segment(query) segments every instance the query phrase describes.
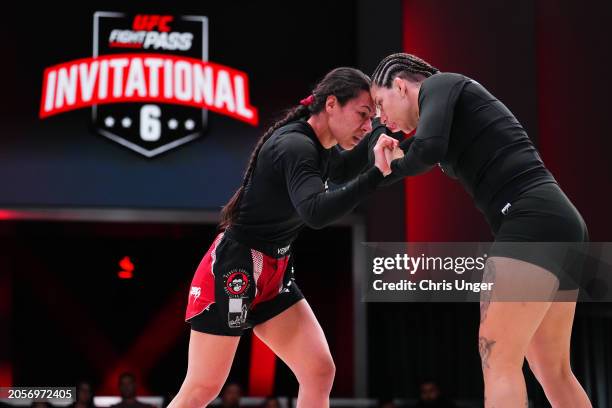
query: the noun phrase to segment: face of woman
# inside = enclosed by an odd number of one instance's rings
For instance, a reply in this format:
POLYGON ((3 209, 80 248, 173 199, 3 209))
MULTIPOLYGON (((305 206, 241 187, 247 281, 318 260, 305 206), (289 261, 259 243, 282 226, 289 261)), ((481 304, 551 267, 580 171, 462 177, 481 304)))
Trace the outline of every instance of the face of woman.
POLYGON ((381 87, 373 85, 371 89, 371 95, 375 105, 380 115, 382 123, 386 125, 392 132, 401 131, 408 133, 412 131, 417 127, 419 118, 418 107, 418 99, 419 85, 400 78, 395 78, 390 88, 381 87))
POLYGON ((369 93, 363 90, 354 98, 341 105, 335 100, 332 106, 326 105, 329 120, 328 125, 333 137, 343 149, 349 150, 356 146, 366 134, 372 130, 371 121, 375 112, 373 102, 369 93))

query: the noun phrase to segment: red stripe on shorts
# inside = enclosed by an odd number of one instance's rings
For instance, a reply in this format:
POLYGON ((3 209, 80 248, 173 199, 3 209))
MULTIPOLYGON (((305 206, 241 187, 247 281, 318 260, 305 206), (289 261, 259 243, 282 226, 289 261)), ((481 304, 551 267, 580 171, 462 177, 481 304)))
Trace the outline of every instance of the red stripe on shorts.
POLYGON ((188 301, 185 319, 186 321, 200 314, 215 302, 215 279, 213 271, 216 259, 216 251, 219 243, 223 237, 223 233, 218 235, 199 265, 192 281, 188 297, 188 301))
POLYGON ((281 258, 273 258, 255 250, 251 250, 251 254, 253 259, 253 268, 256 287, 256 295, 251 305, 251 309, 258 304, 272 299, 282 291, 283 285, 283 278, 289 262, 289 256, 281 258))

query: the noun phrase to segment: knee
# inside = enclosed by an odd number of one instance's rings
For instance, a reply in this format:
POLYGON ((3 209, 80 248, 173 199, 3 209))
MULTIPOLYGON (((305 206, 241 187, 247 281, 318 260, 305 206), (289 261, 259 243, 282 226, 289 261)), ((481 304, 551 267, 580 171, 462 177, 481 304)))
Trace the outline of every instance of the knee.
POLYGON ((314 363, 307 366, 301 378, 298 378, 299 382, 303 385, 313 386, 320 389, 326 389, 331 390, 335 375, 336 369, 335 364, 331 356, 327 356, 318 359, 314 363))
POLYGON ((312 371, 313 377, 319 382, 323 384, 327 384, 332 385, 334 379, 336 370, 335 364, 331 356, 329 356, 319 360, 312 371))
POLYGON ((540 364, 532 362, 529 362, 529 367, 541 385, 547 384, 552 385, 560 384, 558 385, 566 384, 572 381, 574 377, 574 375, 569 364, 570 363, 560 362, 556 364, 540 364))
POLYGON ((518 359, 512 358, 495 358, 495 356, 492 358, 483 357, 481 354, 481 363, 484 376, 492 376, 497 377, 504 376, 512 376, 518 374, 522 374, 522 362, 519 362, 518 359))
POLYGON ((199 408, 206 405, 215 399, 220 394, 223 384, 221 383, 212 383, 192 382, 184 385, 181 389, 179 393, 183 402, 181 405, 187 408, 199 408))

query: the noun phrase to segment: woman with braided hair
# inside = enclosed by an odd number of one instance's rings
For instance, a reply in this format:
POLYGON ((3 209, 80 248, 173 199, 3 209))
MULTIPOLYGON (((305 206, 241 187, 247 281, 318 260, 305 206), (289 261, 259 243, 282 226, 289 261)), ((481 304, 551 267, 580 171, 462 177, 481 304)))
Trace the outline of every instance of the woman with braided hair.
POLYGON ((370 79, 360 71, 350 68, 337 68, 327 74, 308 97, 304 99, 261 137, 252 154, 241 186, 222 211, 221 231, 199 265, 192 282, 188 300, 186 319, 191 325, 187 375, 178 394, 169 406, 173 408, 203 407, 216 397, 227 377, 241 334, 249 328, 289 366, 299 381, 298 408, 328 407, 335 369, 323 331, 295 282, 291 262, 291 245, 304 225, 319 229, 349 212, 379 184, 390 171, 382 147, 392 149, 398 144, 392 138, 381 137, 374 148, 375 166, 338 189, 328 192, 326 185, 332 148, 337 145, 349 152, 370 130, 374 107, 369 93, 370 79))
POLYGON ((580 243, 588 240, 587 228, 581 216, 544 165, 523 127, 509 110, 480 84, 462 75, 450 73, 442 73, 421 59, 409 54, 399 53, 390 55, 381 61, 373 74, 371 93, 382 120, 391 130, 416 131, 407 149, 396 148, 387 152, 394 177, 414 176, 428 171, 437 165, 449 176, 458 180, 473 198, 476 206, 484 215, 495 237, 485 268, 484 280, 496 283, 490 298, 481 298, 481 320, 479 332, 479 344, 485 387, 485 406, 497 408, 527 406, 527 397, 522 368, 525 357, 553 407, 591 408, 588 397, 572 372, 570 365, 570 338, 578 284, 563 269, 566 252, 555 250, 515 251, 506 242, 547 242, 580 243), (547 293, 539 301, 503 302, 503 292, 518 287, 522 293, 537 286, 540 294, 547 293), (554 296, 570 301, 552 302, 554 296))

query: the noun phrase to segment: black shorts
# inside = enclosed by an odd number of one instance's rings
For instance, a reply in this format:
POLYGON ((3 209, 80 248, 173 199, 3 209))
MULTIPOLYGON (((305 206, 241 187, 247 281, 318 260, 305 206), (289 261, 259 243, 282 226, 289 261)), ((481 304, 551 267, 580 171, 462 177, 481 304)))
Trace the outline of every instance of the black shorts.
POLYGON ((541 267, 553 273, 559 280, 559 290, 571 290, 579 288, 580 278, 584 260, 585 247, 589 239, 587 226, 578 211, 556 183, 545 183, 523 192, 514 200, 503 206, 491 224, 495 237, 495 241, 489 253, 490 256, 500 256, 523 260, 541 267))
POLYGON ((239 336, 246 330, 266 321, 279 314, 303 298, 302 294, 295 281, 291 255, 288 247, 259 246, 257 250, 239 240, 229 231, 218 235, 197 268, 189 292, 185 321, 190 323, 193 330, 218 335, 239 336))

